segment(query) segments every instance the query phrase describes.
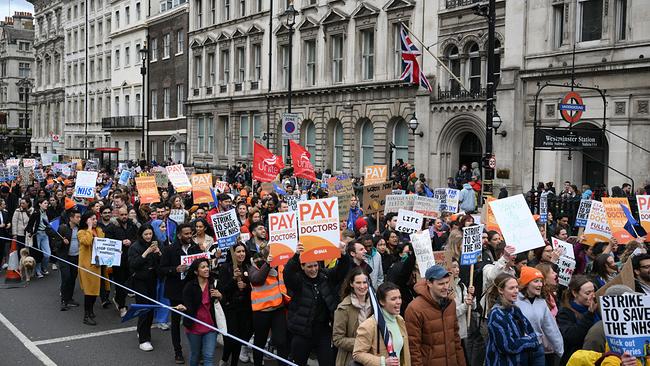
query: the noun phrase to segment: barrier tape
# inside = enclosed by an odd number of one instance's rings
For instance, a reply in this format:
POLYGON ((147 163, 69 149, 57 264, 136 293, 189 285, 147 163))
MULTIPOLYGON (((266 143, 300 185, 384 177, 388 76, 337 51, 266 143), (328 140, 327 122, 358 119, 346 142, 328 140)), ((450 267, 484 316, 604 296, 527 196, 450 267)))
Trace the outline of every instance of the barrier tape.
MULTIPOLYGON (((275 354, 264 349, 258 347, 251 343, 221 330, 209 324, 188 315, 174 308, 140 293, 128 287, 79 266, 55 255, 51 254, 49 256, 69 265, 73 266, 90 274, 129 291, 151 302, 178 314, 183 317, 189 318, 193 321, 211 329, 224 336, 226 336, 238 342, 263 353, 289 366, 298 366, 298 365, 275 354)), ((33 246, 29 246, 25 243, 19 241, 15 239, 0 236, 0 239, 8 240, 10 242, 14 240, 28 248, 32 248, 46 255, 41 249, 33 246)))

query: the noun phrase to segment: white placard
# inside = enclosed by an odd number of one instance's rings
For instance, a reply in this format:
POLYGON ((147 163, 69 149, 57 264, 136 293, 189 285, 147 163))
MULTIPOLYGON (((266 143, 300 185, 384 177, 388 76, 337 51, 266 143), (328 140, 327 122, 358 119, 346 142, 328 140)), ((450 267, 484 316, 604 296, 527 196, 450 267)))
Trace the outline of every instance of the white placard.
POLYGON ((562 247, 564 250, 563 256, 565 256, 572 259, 575 259, 575 255, 574 252, 573 247, 571 244, 553 237, 552 240, 552 244, 553 248, 562 247))
POLYGON ((460 260, 460 265, 469 265, 477 263, 481 259, 482 249, 482 241, 481 236, 485 225, 481 224, 462 228, 463 232, 463 237, 462 252, 460 260))
POLYGON ((78 171, 77 174, 75 188, 73 196, 77 197, 86 198, 94 198, 95 194, 96 183, 98 172, 94 171, 78 171))
POLYGON ((189 191, 193 188, 187 174, 185 168, 181 163, 176 165, 168 166, 166 168, 168 177, 175 189, 180 192, 189 191))
POLYGON ((439 209, 440 205, 438 199, 421 196, 415 196, 413 207, 413 211, 423 214, 424 217, 429 218, 437 218, 440 212, 439 209))
POLYGON ((413 205, 416 195, 392 194, 390 195, 386 195, 385 200, 384 211, 384 215, 392 212, 397 213, 400 209, 409 210, 409 211, 413 209, 413 205))
POLYGON ((492 201, 489 204, 501 231, 507 245, 515 247, 515 254, 544 246, 545 243, 530 211, 523 195, 519 194, 514 196, 492 201))
POLYGON ((91 264, 112 267, 117 267, 121 265, 122 243, 120 240, 109 239, 107 238, 99 238, 95 237, 93 241, 91 264))
MULTIPOLYGON (((202 252, 202 253, 181 256, 181 265, 191 266, 192 262, 197 259, 202 258, 210 259, 210 254, 206 252, 202 252)), ((187 274, 187 271, 185 271, 181 273, 181 280, 184 280, 187 274)))
POLYGON ((436 264, 435 261, 432 248, 431 239, 428 231, 423 231, 419 233, 414 233, 410 235, 412 247, 413 251, 415 255, 421 277, 424 278, 426 270, 432 266, 436 264))
POLYGON ((415 233, 422 230, 423 219, 423 215, 419 213, 412 211, 401 209, 399 209, 398 214, 398 219, 396 225, 396 231, 410 234, 415 233))
POLYGON ((576 260, 563 256, 559 258, 558 267, 558 283, 564 286, 568 286, 576 266, 576 260))
POLYGON ((607 343, 612 352, 618 354, 622 354, 626 352, 633 356, 638 358, 650 356, 650 344, 648 344, 650 336, 650 296, 638 293, 615 296, 600 296, 600 306, 602 315, 603 327, 607 343))

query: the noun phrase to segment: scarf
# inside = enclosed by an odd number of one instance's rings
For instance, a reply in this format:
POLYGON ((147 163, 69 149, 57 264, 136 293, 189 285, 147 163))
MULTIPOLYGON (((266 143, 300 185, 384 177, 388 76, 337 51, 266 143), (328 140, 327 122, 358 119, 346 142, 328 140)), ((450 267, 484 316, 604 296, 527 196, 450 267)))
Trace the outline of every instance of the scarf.
MULTIPOLYGON (((575 302, 576 301, 571 301, 570 304, 573 309, 577 312, 583 315, 588 312, 588 307, 582 305, 575 302)), ((600 320, 601 320, 601 318, 598 312, 594 312, 594 316, 593 323, 594 324, 600 320)))
POLYGON ((358 309, 358 320, 359 324, 366 320, 372 312, 371 304, 367 297, 366 300, 363 304, 359 300, 353 293, 350 296, 351 303, 354 307, 358 309))

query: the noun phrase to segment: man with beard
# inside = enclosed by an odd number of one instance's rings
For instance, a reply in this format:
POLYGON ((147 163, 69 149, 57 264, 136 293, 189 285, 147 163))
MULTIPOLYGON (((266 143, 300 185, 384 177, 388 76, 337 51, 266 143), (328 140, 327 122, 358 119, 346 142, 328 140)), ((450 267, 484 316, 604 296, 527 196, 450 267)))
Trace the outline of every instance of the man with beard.
POLYGON ((267 232, 266 228, 263 223, 259 222, 251 224, 250 228, 251 238, 246 242, 247 250, 251 253, 258 253, 267 246, 267 232))
MULTIPOLYGON (((118 240, 122 242, 122 252, 121 265, 117 267, 113 267, 113 280, 122 285, 126 285, 128 279, 130 274, 128 266, 128 252, 130 247, 138 238, 138 229, 133 222, 128 216, 128 210, 126 205, 122 205, 117 211, 117 217, 115 222, 111 222, 105 229, 105 236, 110 239, 118 240)), ((119 286, 116 286, 113 302, 120 313, 123 317, 127 310, 125 302, 126 296, 126 290, 119 286)), ((102 303, 103 308, 109 306, 106 304, 108 295, 102 303)), ((109 212, 109 208, 104 208, 104 210, 109 212)))
POLYGON ((646 295, 650 295, 650 254, 646 253, 638 256, 633 257, 632 261, 633 269, 635 277, 635 291, 646 295))

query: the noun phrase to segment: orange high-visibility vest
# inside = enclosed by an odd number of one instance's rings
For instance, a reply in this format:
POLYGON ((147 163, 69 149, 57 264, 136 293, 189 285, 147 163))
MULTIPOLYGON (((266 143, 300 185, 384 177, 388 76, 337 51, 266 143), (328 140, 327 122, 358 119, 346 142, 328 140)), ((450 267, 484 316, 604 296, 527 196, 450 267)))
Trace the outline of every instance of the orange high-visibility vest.
POLYGON ((283 279, 283 266, 279 266, 277 270, 279 275, 276 277, 268 275, 263 286, 257 286, 251 285, 251 295, 252 311, 260 311, 271 308, 278 307, 283 304, 283 298, 291 299, 287 296, 287 291, 283 279))

